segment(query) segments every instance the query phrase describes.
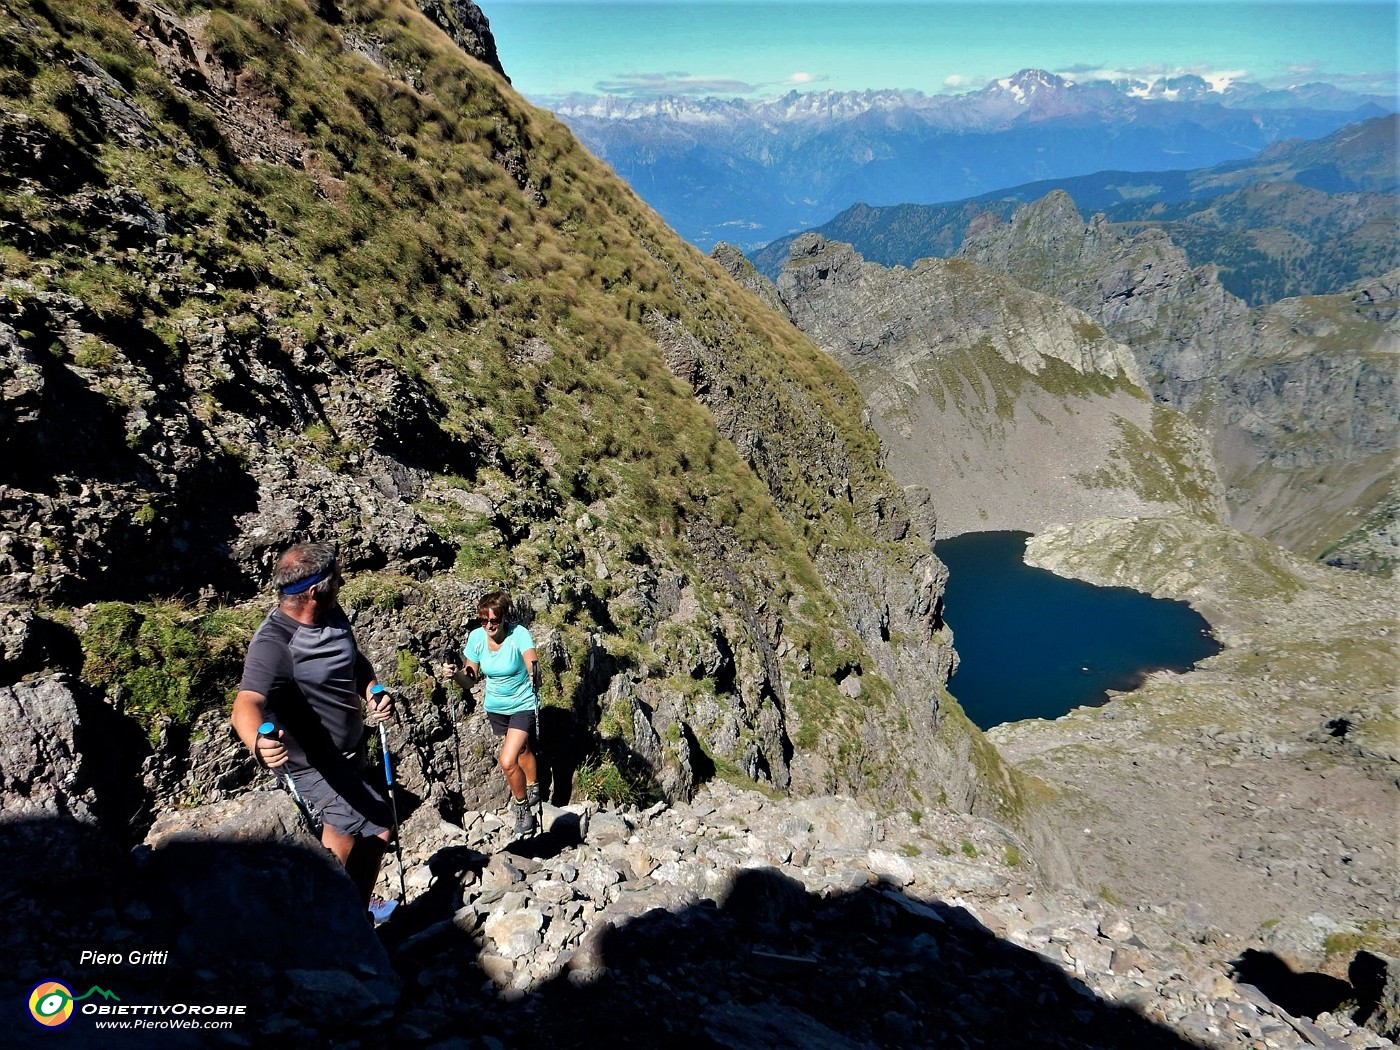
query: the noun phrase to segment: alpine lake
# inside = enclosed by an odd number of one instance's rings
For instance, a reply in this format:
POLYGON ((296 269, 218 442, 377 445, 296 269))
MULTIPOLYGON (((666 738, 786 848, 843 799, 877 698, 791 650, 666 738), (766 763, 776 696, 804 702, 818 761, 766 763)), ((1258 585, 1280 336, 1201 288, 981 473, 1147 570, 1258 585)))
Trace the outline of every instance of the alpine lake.
POLYGON ((944 599, 945 615, 961 660, 948 688, 980 728, 1031 718, 1054 719, 1080 706, 1100 706, 1109 700, 1109 691, 1127 692, 1136 688, 1147 674, 1156 670, 1184 671, 1220 650, 1205 620, 1184 602, 1163 600, 1125 588, 1104 588, 1065 578, 1023 563, 1027 532, 969 533, 937 542, 934 550, 951 572, 944 599))

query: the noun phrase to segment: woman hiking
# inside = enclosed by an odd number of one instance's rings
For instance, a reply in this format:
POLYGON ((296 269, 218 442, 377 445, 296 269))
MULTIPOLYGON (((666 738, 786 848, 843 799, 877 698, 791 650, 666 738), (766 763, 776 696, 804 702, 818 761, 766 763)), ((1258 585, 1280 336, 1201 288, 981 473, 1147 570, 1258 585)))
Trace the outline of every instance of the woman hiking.
POLYGON ((490 725, 501 743, 497 761, 510 790, 515 818, 514 833, 521 838, 535 834, 534 810, 540 799, 536 757, 531 746, 536 727, 540 673, 535 644, 528 630, 512 618, 512 604, 508 593, 493 590, 479 600, 477 614, 481 625, 470 632, 462 651, 463 663, 460 668, 453 664, 444 664, 444 673, 463 688, 469 688, 479 679, 485 678, 484 705, 490 725))

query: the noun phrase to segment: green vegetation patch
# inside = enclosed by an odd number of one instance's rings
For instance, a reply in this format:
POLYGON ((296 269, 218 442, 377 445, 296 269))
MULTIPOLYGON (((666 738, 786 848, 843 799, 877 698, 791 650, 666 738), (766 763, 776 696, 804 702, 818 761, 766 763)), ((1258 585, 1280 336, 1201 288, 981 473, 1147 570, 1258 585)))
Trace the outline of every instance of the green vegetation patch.
POLYGON ((247 645, 264 615, 257 607, 231 608, 202 613, 171 602, 136 605, 118 602, 96 604, 87 616, 80 638, 84 654, 83 676, 116 697, 122 709, 141 724, 154 744, 164 724, 188 727, 200 713, 228 704, 236 687, 247 645))
POLYGON ((1120 437, 1109 452, 1110 465, 1075 479, 1090 488, 1126 487, 1148 502, 1178 506, 1214 520, 1216 498, 1208 469, 1199 456, 1199 443, 1187 417, 1162 405, 1153 404, 1150 425, 1146 430, 1120 415, 1113 420, 1120 437))

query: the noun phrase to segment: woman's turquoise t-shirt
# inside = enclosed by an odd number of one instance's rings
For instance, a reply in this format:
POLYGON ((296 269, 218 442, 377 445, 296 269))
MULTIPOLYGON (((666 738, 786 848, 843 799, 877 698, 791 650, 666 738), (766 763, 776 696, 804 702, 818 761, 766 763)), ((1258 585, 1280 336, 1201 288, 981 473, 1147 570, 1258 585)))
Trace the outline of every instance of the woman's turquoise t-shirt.
POLYGON ((533 710, 535 706, 535 694, 523 653, 536 648, 528 629, 519 624, 514 624, 496 652, 489 650, 485 628, 479 627, 471 631, 463 650, 464 658, 478 664, 485 679, 484 707, 487 711, 507 715, 533 710))

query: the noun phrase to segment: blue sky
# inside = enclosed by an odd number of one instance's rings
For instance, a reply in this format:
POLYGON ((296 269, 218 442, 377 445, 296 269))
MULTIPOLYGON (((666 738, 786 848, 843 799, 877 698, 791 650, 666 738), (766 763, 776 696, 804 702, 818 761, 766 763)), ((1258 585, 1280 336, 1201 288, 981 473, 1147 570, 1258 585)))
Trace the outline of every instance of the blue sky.
POLYGON ((1184 72, 1281 86, 1319 80, 1360 91, 1396 93, 1397 7, 1393 0, 1369 0, 1357 3, 1131 0, 1068 3, 1057 0, 983 0, 973 3, 938 0, 806 0, 800 3, 754 3, 747 0, 634 0, 628 3, 600 3, 595 0, 478 0, 490 21, 505 70, 521 93, 538 101, 574 92, 643 96, 668 93, 758 98, 799 90, 915 89, 930 94, 965 92, 1029 66, 1084 80, 1101 73, 1153 77, 1184 72))

